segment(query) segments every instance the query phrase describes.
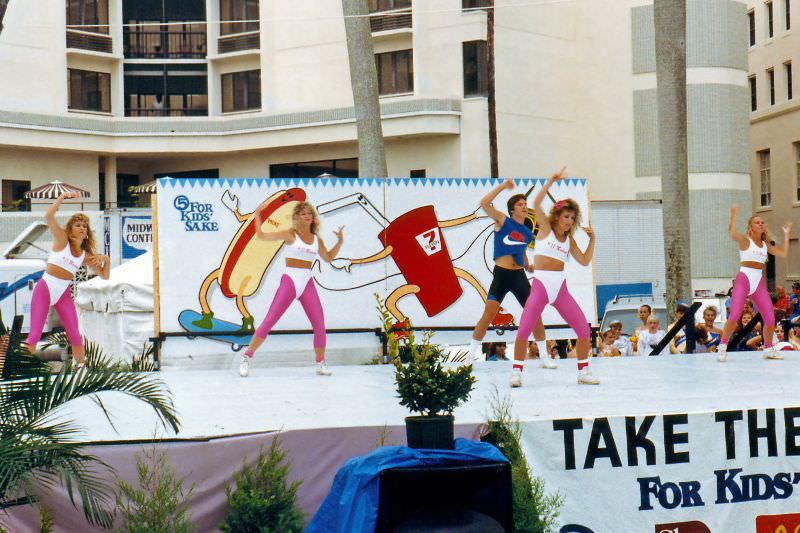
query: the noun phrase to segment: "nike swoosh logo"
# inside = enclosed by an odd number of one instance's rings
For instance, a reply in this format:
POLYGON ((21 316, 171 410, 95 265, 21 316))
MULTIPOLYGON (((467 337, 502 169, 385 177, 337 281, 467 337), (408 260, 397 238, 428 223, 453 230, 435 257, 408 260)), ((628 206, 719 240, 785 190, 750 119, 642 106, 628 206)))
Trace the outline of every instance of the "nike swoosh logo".
POLYGON ((503 242, 507 245, 524 245, 527 243, 515 241, 510 240, 509 236, 508 235, 503 238, 503 242))

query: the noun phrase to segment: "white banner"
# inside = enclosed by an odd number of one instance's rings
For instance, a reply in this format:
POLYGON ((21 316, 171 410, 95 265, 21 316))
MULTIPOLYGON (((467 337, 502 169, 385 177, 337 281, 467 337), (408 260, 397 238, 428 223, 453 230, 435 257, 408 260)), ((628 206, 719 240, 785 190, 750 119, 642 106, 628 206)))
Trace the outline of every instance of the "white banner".
MULTIPOLYGON (((474 326, 482 311, 484 299, 491 282, 493 222, 479 208, 479 200, 500 181, 484 179, 173 179, 159 183, 158 214, 161 331, 233 331, 259 324, 266 313, 284 269, 282 242, 259 241, 254 235, 254 209, 270 198, 264 214, 264 228, 289 229, 292 207, 305 198, 317 207, 322 221, 321 237, 329 248, 335 244, 334 230, 344 225, 344 243, 335 264, 319 263, 312 269, 324 309, 327 329, 379 327, 374 296, 377 292, 398 320, 408 316, 416 327, 474 326)), ((596 319, 592 270, 572 260, 566 266, 569 287, 591 323, 596 319)), ((250 339, 230 336, 167 342, 163 354, 188 352, 186 342, 191 342, 191 353, 215 353, 223 341, 238 349, 250 339)), ((589 213, 585 180, 571 179, 554 184, 545 209, 555 200, 572 197, 589 213)), ((292 305, 275 328, 309 330, 309 324, 300 305, 292 305)), ((543 180, 519 179, 515 191, 504 191, 494 203, 504 211, 508 197, 542 185, 543 180)), ((505 312, 518 319, 521 308, 510 295, 503 303, 505 312)), ((555 311, 549 307, 544 315, 545 324, 564 324, 555 311)), ((579 229, 575 239, 585 248, 589 238, 579 229)))
POLYGON ((800 457, 800 407, 791 408, 723 411, 703 413, 679 413, 648 416, 621 416, 591 419, 565 419, 522 423, 523 449, 535 475, 544 477, 548 491, 558 490, 567 497, 560 515, 560 533, 607 533, 612 532, 661 533, 791 533, 800 531, 800 457))

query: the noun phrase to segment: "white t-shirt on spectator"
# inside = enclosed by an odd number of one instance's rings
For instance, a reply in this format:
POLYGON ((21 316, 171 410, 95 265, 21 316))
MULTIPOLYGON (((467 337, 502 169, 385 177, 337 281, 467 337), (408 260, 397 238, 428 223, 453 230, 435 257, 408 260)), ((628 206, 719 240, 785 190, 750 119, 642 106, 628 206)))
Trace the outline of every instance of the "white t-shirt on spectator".
MULTIPOLYGON (((639 355, 650 355, 654 347, 663 339, 666 334, 664 330, 658 330, 655 334, 645 330, 639 333, 637 345, 639 355)), ((669 349, 665 347, 665 351, 669 349)), ((660 355, 663 351, 656 355, 660 355)))
POLYGON ((632 344, 630 340, 627 336, 620 336, 620 338, 614 341, 613 346, 619 350, 621 356, 633 356, 633 349, 632 344))

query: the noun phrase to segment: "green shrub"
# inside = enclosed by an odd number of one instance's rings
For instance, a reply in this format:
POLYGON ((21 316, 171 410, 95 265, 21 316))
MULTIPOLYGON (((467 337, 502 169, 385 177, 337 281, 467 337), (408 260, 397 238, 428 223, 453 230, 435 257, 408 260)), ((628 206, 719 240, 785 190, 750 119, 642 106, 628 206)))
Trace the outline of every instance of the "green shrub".
POLYGON ((296 505, 296 494, 301 482, 297 481, 289 483, 287 480, 290 464, 286 459, 286 453, 281 447, 280 440, 277 435, 272 441, 266 455, 261 447, 255 466, 244 464, 242 469, 233 475, 235 482, 235 488, 227 487, 225 491, 228 498, 229 510, 224 522, 219 526, 223 533, 248 533, 252 532, 267 533, 286 533, 301 532, 304 527, 304 515, 296 505))
POLYGON ((486 432, 480 440, 494 445, 504 454, 511 464, 514 533, 554 533, 558 532, 557 519, 565 497, 561 493, 547 494, 544 481, 541 477, 533 477, 520 444, 521 432, 519 422, 513 419, 511 412, 511 402, 508 397, 500 398, 496 388, 491 405, 492 411, 486 432))
POLYGON ((179 478, 170 465, 165 451, 160 453, 153 447, 136 456, 138 487, 120 480, 117 498, 117 511, 123 522, 118 530, 127 533, 190 533, 195 529, 188 514, 188 501, 196 488, 193 483, 188 490, 183 489, 186 477, 179 478))

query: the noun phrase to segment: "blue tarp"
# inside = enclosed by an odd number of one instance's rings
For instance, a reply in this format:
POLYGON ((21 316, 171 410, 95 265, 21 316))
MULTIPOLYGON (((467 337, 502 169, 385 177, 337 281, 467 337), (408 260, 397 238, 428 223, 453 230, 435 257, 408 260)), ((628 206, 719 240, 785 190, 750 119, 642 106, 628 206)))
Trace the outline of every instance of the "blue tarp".
POLYGON ((491 462, 507 461, 504 455, 495 447, 490 444, 460 438, 455 440, 455 450, 414 449, 398 446, 379 448, 367 455, 354 457, 345 462, 336 475, 330 491, 307 527, 306 533, 325 533, 329 532, 344 533, 373 533, 376 525, 379 499, 379 475, 381 471, 393 468, 404 468, 424 466, 440 466, 472 464, 491 462))

